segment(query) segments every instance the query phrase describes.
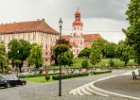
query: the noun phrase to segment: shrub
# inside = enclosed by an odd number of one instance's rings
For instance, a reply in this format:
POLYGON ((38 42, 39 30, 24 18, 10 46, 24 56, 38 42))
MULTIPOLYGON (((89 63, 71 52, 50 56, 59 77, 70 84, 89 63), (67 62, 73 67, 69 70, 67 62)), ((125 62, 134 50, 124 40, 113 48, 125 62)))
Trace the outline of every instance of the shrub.
POLYGON ((83 60, 82 64, 82 68, 86 68, 90 65, 89 64, 88 60, 83 60))
POLYGON ((115 62, 111 59, 109 60, 109 64, 112 68, 113 67, 115 66, 115 62))
MULTIPOLYGON (((70 74, 64 75, 66 74, 62 75, 62 79, 72 78, 77 77, 88 76, 90 74, 88 73, 83 73, 79 74, 70 74)), ((54 75, 51 77, 55 80, 59 80, 59 75, 54 75)))
POLYGON ((47 81, 50 79, 50 75, 46 75, 45 78, 47 81))
POLYGON ((108 70, 106 71, 94 72, 92 72, 92 74, 96 75, 100 74, 109 73, 113 72, 110 70, 108 70))

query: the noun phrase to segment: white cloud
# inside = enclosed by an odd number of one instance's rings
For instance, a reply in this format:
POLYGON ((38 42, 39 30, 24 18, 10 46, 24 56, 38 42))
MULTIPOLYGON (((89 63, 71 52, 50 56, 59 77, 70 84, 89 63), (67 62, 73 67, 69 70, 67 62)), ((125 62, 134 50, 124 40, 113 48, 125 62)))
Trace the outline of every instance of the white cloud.
POLYGON ((63 34, 67 34, 71 33, 72 25, 72 23, 74 19, 74 14, 76 10, 77 6, 79 6, 82 16, 82 20, 84 24, 84 29, 85 33, 97 33, 95 32, 101 33, 101 35, 110 41, 119 42, 117 41, 125 38, 125 37, 121 31, 122 28, 126 28, 127 24, 125 20, 125 16, 126 17, 124 13, 127 7, 129 0, 0 0, 0 10, 1 14, 0 19, 0 23, 5 23, 23 21, 30 21, 45 18, 47 23, 51 26, 57 30, 58 30, 58 21, 60 17, 62 17, 64 21, 64 27, 63 34), (118 32, 112 32, 114 31, 120 31, 118 32))

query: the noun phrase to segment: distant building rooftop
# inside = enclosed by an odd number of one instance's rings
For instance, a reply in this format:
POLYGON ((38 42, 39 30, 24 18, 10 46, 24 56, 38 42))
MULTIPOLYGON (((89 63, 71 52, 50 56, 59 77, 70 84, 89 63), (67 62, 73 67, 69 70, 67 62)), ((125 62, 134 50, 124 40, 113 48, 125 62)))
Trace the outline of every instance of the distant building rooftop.
POLYGON ((59 32, 58 32, 52 28, 46 23, 44 19, 42 20, 33 21, 23 22, 17 22, 6 24, 0 24, 0 34, 3 33, 13 33, 28 32, 32 32, 37 31, 42 32, 46 32, 55 34, 59 34, 59 32))

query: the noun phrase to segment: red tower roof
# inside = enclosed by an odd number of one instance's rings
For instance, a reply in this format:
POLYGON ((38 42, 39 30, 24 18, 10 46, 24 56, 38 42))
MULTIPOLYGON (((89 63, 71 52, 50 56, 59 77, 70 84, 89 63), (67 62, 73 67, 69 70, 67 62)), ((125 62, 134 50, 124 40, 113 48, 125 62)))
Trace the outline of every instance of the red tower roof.
POLYGON ((75 14, 75 16, 80 16, 82 14, 77 10, 75 14))
POLYGON ((73 26, 83 26, 83 23, 81 21, 81 14, 78 8, 75 14, 75 21, 73 22, 73 26))

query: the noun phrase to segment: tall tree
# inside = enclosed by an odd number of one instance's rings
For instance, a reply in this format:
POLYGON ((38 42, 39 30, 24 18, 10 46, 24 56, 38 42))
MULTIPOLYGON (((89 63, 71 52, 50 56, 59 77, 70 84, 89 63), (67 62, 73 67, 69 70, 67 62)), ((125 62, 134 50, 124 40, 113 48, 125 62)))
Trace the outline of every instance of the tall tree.
POLYGON ((56 45, 53 49, 54 58, 56 66, 58 63, 58 56, 66 52, 67 51, 69 51, 69 47, 67 45, 63 44, 59 45, 56 45))
POLYGON ((90 63, 94 65, 101 61, 101 56, 100 52, 96 50, 92 50, 89 58, 90 59, 90 63))
POLYGON ((58 64, 61 65, 68 66, 66 65, 71 66, 73 63, 73 54, 69 49, 68 51, 66 51, 63 53, 59 54, 61 55, 58 55, 57 61, 58 59, 58 64))
POLYGON ((42 66, 43 62, 42 54, 42 50, 40 46, 37 44, 32 44, 32 46, 28 60, 29 64, 35 66, 35 68, 38 68, 42 66))
POLYGON ((106 44, 109 42, 103 39, 99 39, 95 41, 94 41, 92 45, 91 52, 89 57, 90 61, 90 63, 94 65, 99 62, 101 61, 101 56, 105 55, 104 54, 104 49, 106 45, 106 44))
POLYGON ((104 52, 104 56, 106 56, 108 58, 112 58, 116 57, 116 52, 117 44, 113 43, 107 43, 104 49, 103 48, 104 52))
POLYGON ((136 53, 136 60, 139 65, 140 63, 140 0, 130 0, 130 3, 128 5, 128 10, 126 11, 126 15, 128 16, 127 20, 129 21, 129 25, 127 29, 123 29, 124 34, 125 32, 126 38, 126 39, 129 45, 134 47, 134 49, 136 53))
POLYGON ((19 66, 20 72, 23 65, 23 61, 27 59, 29 57, 31 46, 29 42, 24 40, 20 40, 14 39, 13 40, 12 39, 8 45, 8 50, 9 48, 8 55, 8 56, 12 61, 15 65, 19 65, 17 66, 18 68, 19 66), (19 62, 20 60, 20 64, 19 62))
POLYGON ((3 73, 4 69, 6 69, 5 66, 6 65, 8 64, 8 59, 5 48, 4 44, 0 42, 0 68, 3 73))
POLYGON ((92 52, 93 49, 99 52, 101 56, 103 56, 104 58, 105 54, 105 50, 104 50, 106 46, 109 42, 103 39, 98 39, 94 41, 93 41, 91 49, 92 52))
POLYGON ((134 51, 132 46, 131 48, 127 43, 126 41, 120 41, 118 44, 117 48, 116 51, 117 49, 117 54, 120 59, 121 60, 125 62, 125 64, 126 66, 129 61, 129 59, 133 57, 132 55, 134 55, 134 51))

